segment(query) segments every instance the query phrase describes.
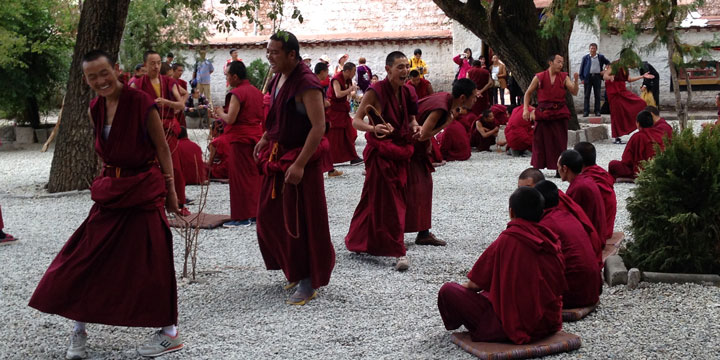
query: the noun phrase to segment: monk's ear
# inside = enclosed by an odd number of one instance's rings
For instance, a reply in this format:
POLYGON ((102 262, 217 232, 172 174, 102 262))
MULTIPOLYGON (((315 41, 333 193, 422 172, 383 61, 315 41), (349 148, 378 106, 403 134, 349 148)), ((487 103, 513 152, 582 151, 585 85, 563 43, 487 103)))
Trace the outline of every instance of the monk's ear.
POLYGON ((512 208, 509 208, 509 215, 511 220, 515 218, 515 216, 514 212, 512 208))

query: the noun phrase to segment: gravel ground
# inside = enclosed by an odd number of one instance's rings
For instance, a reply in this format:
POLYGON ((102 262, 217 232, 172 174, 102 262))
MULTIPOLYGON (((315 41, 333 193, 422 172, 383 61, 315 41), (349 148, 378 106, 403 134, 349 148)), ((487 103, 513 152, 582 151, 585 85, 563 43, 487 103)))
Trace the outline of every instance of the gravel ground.
MULTIPOLYGON (((400 274, 392 269, 394 259, 352 254, 345 249, 344 239, 363 184, 362 166, 338 166, 346 175, 325 181, 332 238, 337 252, 337 262, 331 282, 315 300, 300 308, 283 304, 290 293, 281 289, 285 279, 281 272, 266 272, 258 247, 254 228, 204 230, 201 234, 199 256, 200 283, 178 282, 180 326, 187 348, 164 358, 171 359, 255 358, 260 359, 312 358, 329 359, 415 359, 474 358, 450 342, 450 333, 444 329, 436 305, 437 290, 446 281, 462 281, 476 259, 504 228, 508 220, 507 199, 516 186, 517 174, 529 166, 529 158, 513 158, 499 153, 474 153, 469 161, 450 163, 434 172, 433 232, 449 242, 446 248, 414 246, 414 233, 405 236, 411 263, 409 271, 400 274)), ((48 197, 43 188, 49 174, 52 152, 38 153, 39 145, 20 150, 0 152, 0 199, 7 231, 22 238, 19 243, 0 248, 0 325, 0 359, 63 358, 72 322, 58 316, 43 314, 27 306, 28 299, 51 260, 87 215, 91 202, 88 191, 48 197)), ((565 324, 565 330, 582 336, 582 349, 552 358, 720 358, 720 289, 694 285, 653 285, 642 283, 639 289, 630 292, 621 287, 604 288, 599 309, 581 322, 565 324)), ((137 359, 134 348, 153 330, 89 325, 89 347, 91 358, 137 359)), ((206 211, 214 213, 229 213, 228 185, 212 183, 206 211)), ((619 184, 615 186, 618 202, 617 231, 630 223, 624 206, 634 184, 619 184)), ((620 157, 624 147, 606 141, 596 144, 600 166, 620 157)), ((182 245, 175 240, 176 269, 182 270, 182 245)), ((191 131, 191 137, 203 146, 206 142, 201 131, 191 131)), ((199 192, 198 186, 188 186, 188 197, 195 198, 199 192)), ((358 153, 364 148, 364 138, 357 139, 358 153)), ((564 191, 569 185, 554 180, 564 191)))

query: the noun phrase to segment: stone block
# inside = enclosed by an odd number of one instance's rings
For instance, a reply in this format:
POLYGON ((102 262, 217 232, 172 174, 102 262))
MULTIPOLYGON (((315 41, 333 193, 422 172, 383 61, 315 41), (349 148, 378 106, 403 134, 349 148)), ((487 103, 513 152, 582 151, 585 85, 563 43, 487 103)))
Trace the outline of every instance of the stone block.
POLYGON ((586 142, 587 140, 586 132, 583 130, 579 130, 578 132, 577 130, 578 138, 578 142, 586 142))
POLYGON ((608 284, 610 286, 622 285, 627 284, 628 278, 628 271, 621 257, 617 255, 614 255, 607 258, 605 262, 604 270, 604 274, 605 280, 608 284))
POLYGON ((626 285, 628 290, 633 290, 637 288, 641 280, 641 274, 638 268, 633 268, 628 271, 627 276, 627 285, 626 285))
POLYGON ((608 131, 606 125, 599 125, 595 126, 591 126, 585 129, 585 135, 587 141, 592 143, 607 139, 608 139, 608 131))
POLYGON ((578 131, 572 130, 568 130, 568 140, 567 147, 570 148, 575 147, 573 146, 579 142, 578 138, 578 131))

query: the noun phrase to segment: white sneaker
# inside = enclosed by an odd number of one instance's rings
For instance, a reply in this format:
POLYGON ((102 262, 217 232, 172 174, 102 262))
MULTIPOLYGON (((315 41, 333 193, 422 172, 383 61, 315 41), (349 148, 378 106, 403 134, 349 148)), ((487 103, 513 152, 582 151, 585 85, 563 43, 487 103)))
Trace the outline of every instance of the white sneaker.
POLYGON ((66 359, 71 360, 79 359, 83 359, 87 358, 86 344, 87 340, 87 333, 83 331, 84 332, 79 332, 73 331, 70 339, 70 343, 67 350, 66 355, 66 359))
POLYGON ((179 333, 174 337, 168 335, 159 330, 152 335, 148 343, 139 346, 137 349, 138 354, 145 357, 156 357, 172 352, 180 350, 184 347, 181 337, 179 333))

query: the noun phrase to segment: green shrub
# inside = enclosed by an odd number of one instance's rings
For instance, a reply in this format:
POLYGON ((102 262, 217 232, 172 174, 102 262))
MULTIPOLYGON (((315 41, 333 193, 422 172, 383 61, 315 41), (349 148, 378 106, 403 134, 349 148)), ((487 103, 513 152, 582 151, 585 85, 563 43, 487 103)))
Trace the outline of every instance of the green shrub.
POLYGON ((626 264, 647 271, 694 273, 720 273, 720 128, 712 130, 706 129, 696 136, 690 128, 675 134, 670 144, 652 160, 646 163, 636 182, 637 186, 628 200, 628 208, 631 218, 634 241, 629 244, 623 255, 626 264))
POLYGON ((252 85, 262 91, 263 84, 266 75, 269 70, 270 66, 267 62, 264 61, 260 58, 253 60, 247 68, 247 75, 248 79, 252 85))

